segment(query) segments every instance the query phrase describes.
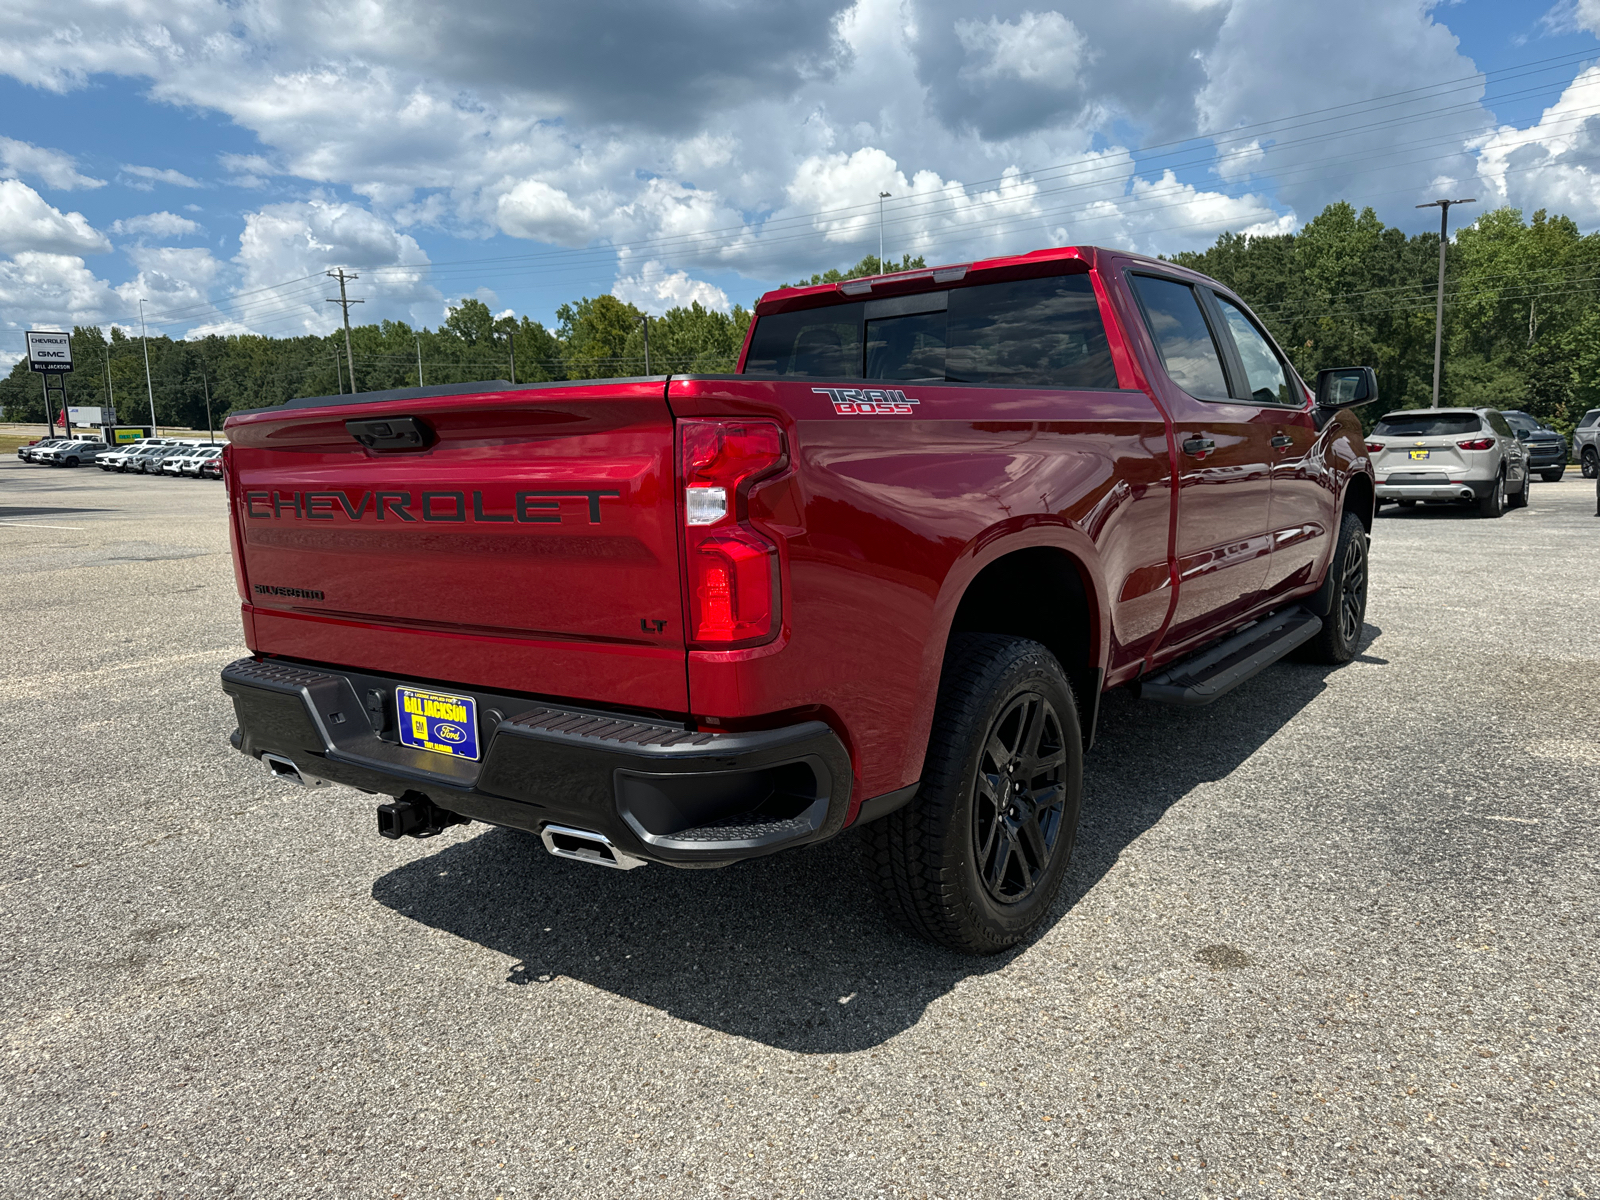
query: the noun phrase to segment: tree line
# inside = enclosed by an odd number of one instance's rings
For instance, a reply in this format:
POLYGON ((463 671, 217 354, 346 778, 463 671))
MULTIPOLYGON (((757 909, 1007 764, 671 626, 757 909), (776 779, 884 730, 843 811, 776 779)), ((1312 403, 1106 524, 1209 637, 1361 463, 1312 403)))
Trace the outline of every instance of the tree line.
MULTIPOLYGON (((495 318, 483 301, 462 298, 436 330, 389 320, 352 329, 355 381, 348 379, 343 332, 282 338, 245 334, 147 342, 157 422, 202 429, 233 411, 275 405, 299 396, 499 379, 534 382, 644 375, 646 370, 644 312, 606 293, 561 305, 553 329, 529 318, 495 318)), ((1337 202, 1293 235, 1259 236, 1225 233, 1207 250, 1174 254, 1171 260, 1217 278, 1244 297, 1307 379, 1326 366, 1371 365, 1377 369, 1383 404, 1365 411, 1369 422, 1388 409, 1425 406, 1431 401, 1434 317, 1439 237, 1385 226, 1372 211, 1337 202)), ((1440 404, 1521 408, 1568 435, 1580 414, 1600 403, 1600 234, 1582 235, 1570 218, 1500 207, 1460 230, 1447 252, 1445 365, 1440 404)), ((752 314, 740 306, 725 314, 694 303, 649 321, 649 372, 717 374, 732 371, 752 314)), ((91 326, 74 328, 70 404, 115 404, 124 422, 139 423, 149 411, 141 340, 91 326)), ((0 403, 8 420, 37 420, 43 411, 40 380, 20 361, 0 383, 0 403)), ((920 257, 882 263, 871 254, 850 268, 828 270, 800 283, 816 284, 925 265, 920 257)))

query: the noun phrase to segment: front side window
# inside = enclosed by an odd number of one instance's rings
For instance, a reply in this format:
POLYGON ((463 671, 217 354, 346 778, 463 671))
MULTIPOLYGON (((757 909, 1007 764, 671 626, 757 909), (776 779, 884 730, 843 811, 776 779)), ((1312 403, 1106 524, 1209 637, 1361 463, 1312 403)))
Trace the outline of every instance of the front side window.
POLYGON ((758 319, 746 359, 745 373, 810 378, 855 378, 962 383, 984 386, 1115 389, 1118 382, 1092 281, 1082 273, 1041 277, 768 315, 758 319))
POLYGON ((1230 301, 1218 295, 1216 299, 1233 339, 1245 372, 1245 389, 1251 402, 1299 406, 1299 398, 1295 395, 1287 372, 1270 343, 1245 314, 1230 301))
POLYGON ((1230 399, 1218 351, 1193 288, 1184 282, 1135 274, 1132 278, 1146 316, 1148 326, 1171 380, 1191 396, 1213 399, 1230 399))

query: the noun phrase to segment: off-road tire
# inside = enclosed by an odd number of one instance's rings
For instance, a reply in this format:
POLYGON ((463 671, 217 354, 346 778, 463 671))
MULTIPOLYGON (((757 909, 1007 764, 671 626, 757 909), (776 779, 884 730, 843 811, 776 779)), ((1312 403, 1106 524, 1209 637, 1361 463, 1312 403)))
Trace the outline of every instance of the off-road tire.
POLYGON ((1478 500, 1478 513, 1480 517, 1499 518, 1505 510, 1505 498, 1506 494, 1504 473, 1497 475, 1494 484, 1488 492, 1478 500))
POLYGON ((1322 616, 1322 627, 1318 634, 1300 648, 1295 655, 1303 661, 1337 665, 1350 661, 1358 652, 1365 620, 1369 574, 1369 541, 1365 527, 1354 513, 1345 512, 1340 524, 1339 535, 1323 586, 1307 605, 1322 616))
POLYGON ((1564 478, 1565 470, 1565 464, 1559 468, 1540 471, 1540 477, 1546 482, 1559 482, 1564 478))
MULTIPOLYGON (((1027 639, 995 634, 956 634, 947 647, 920 790, 912 803, 864 828, 868 872, 891 921, 909 933, 965 954, 991 954, 1007 950, 1026 939, 1050 913, 1073 849, 1082 796, 1082 741, 1075 695, 1058 661, 1045 646, 1027 639), (1044 781, 1035 792, 1018 792, 1017 808, 1040 815, 1030 829, 1044 838, 1047 810, 1057 813, 1042 868, 1034 872, 1039 845, 1026 826, 1010 822, 991 797, 1008 795, 1005 771, 997 771, 996 749, 1014 727, 1032 719, 1016 715, 1033 698, 1040 701, 1041 729, 1049 731, 1051 712, 1055 731, 1034 739, 1037 755, 1026 755, 1034 764, 1059 763, 1035 773, 1025 786, 1044 781), (992 868, 999 860, 1006 829, 1014 832, 1001 885, 1016 872, 1034 880, 1020 897, 1002 901, 980 875, 980 857, 992 868), (986 828, 994 840, 980 840, 986 828)), ((1017 734, 1019 748, 1028 734, 1017 734)))

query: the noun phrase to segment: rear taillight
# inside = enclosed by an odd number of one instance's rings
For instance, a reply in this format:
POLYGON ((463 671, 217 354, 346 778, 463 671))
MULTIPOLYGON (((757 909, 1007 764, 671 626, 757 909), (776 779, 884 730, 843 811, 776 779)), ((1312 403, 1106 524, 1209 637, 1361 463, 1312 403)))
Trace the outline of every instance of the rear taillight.
POLYGON ((1385 448, 1385 444, 1380 442, 1366 442, 1366 450, 1370 453, 1377 453, 1381 451, 1385 448))
POLYGON ((781 426, 769 420, 684 420, 678 423, 679 471, 683 491, 691 645, 703 649, 734 649, 772 641, 781 627, 781 579, 778 545, 749 520, 747 501, 750 484, 779 470, 786 460, 781 426))
POLYGON ((1476 439, 1457 442, 1458 447, 1465 450, 1489 450, 1495 445, 1495 439, 1490 437, 1476 439))

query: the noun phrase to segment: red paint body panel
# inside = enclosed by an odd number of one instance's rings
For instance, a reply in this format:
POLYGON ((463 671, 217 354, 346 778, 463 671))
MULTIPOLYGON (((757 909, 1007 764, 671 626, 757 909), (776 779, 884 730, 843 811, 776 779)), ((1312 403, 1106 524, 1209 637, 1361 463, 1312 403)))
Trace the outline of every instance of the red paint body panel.
MULTIPOLYGON (((1320 585, 1350 479, 1370 472, 1356 418, 1341 412, 1319 429, 1311 409, 1194 400, 1169 380, 1123 272, 1134 265, 1217 286, 1169 265, 1083 247, 874 279, 871 299, 1048 273, 1090 273, 1109 342, 1118 388, 1071 390, 900 381, 915 410, 846 416, 816 385, 875 386, 884 382, 735 376, 559 385, 486 394, 265 411, 230 419, 230 492, 250 648, 258 652, 382 673, 685 716, 703 726, 758 728, 821 718, 845 740, 858 776, 851 808, 919 778, 948 631, 967 588, 986 566, 1023 548, 1054 547, 1072 558, 1089 594, 1091 660, 1110 688, 1320 585), (782 626, 771 643, 733 652, 685 648, 684 503, 674 455, 674 423, 691 418, 765 418, 782 426, 787 465, 748 490, 747 522, 778 546, 782 626), (345 421, 419 417, 437 438, 421 453, 382 453, 357 445, 345 421), (1195 435, 1215 440, 1217 452, 1197 460, 1179 451, 1195 435)), ((862 282, 769 292, 757 316, 862 298, 862 282)))
POLYGON ((678 417, 762 413, 786 422, 792 469, 750 493, 751 516, 785 545, 785 627, 778 644, 750 654, 689 653, 689 689, 694 714, 726 721, 816 705, 838 716, 856 757, 863 796, 878 795, 914 781, 919 774, 947 631, 966 585, 988 562, 1024 546, 1056 546, 1074 555, 1088 572, 1107 618, 1096 640, 1111 663, 1137 662, 1149 651, 1165 616, 1170 488, 1164 417, 1144 392, 982 388, 947 384, 907 385, 905 392, 919 401, 916 418, 839 417, 811 380, 702 379, 673 382, 671 406, 678 417))
POLYGON ((230 420, 234 468, 230 498, 249 573, 257 651, 367 669, 569 698, 680 712, 686 709, 672 425, 661 383, 619 383, 602 388, 572 387, 269 411, 230 420), (354 441, 344 422, 390 416, 421 418, 437 438, 424 452, 373 452, 354 441))

